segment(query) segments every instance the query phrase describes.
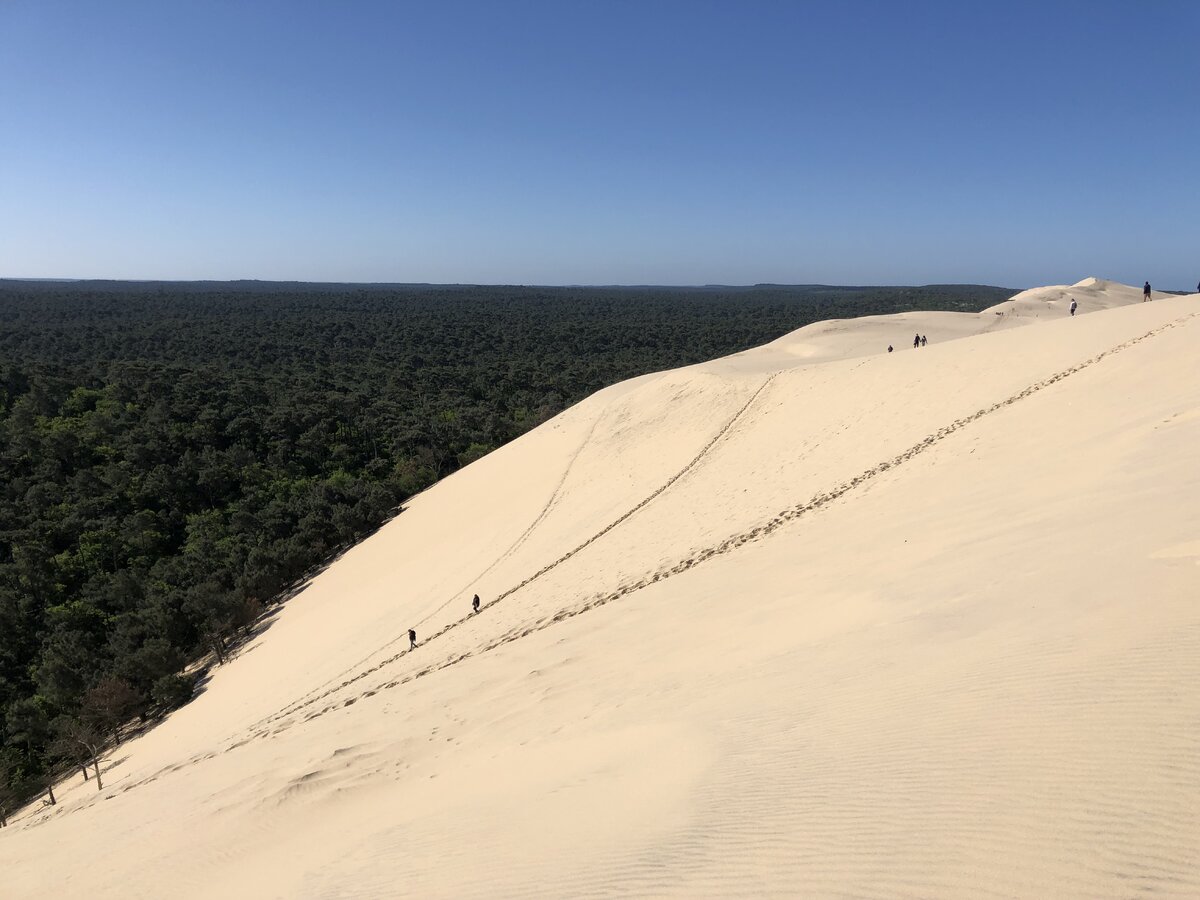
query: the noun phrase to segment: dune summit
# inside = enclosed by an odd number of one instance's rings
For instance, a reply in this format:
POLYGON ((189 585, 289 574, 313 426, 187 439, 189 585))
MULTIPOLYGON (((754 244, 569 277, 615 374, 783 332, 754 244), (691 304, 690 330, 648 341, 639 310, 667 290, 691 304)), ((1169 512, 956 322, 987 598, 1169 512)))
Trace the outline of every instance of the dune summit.
POLYGON ((1028 290, 980 314, 919 313, 813 324, 756 350, 611 386, 413 499, 404 513, 322 573, 186 707, 107 757, 104 792, 70 778, 55 809, 25 809, 0 836, 0 892, 6 897, 854 896, 881 897, 1200 895, 1200 372, 1200 302, 1194 295, 1141 304, 1141 289, 1088 278, 1074 285, 1028 290))

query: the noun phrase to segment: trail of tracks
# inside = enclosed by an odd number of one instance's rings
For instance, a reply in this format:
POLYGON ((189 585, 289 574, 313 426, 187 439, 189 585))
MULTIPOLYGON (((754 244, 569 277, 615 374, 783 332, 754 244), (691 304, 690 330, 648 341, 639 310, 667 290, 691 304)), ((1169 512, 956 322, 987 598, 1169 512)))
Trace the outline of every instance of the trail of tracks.
MULTIPOLYGON (((653 492, 604 528, 558 558, 544 566, 521 582, 499 594, 480 610, 489 609, 561 565, 634 516, 692 471, 704 460, 716 444, 729 434, 767 387, 772 383, 779 373, 775 372, 768 376, 744 403, 690 461, 653 492)), ((411 651, 405 649, 314 697, 312 695, 318 688, 276 713, 256 722, 251 728, 257 728, 299 711, 374 673, 411 651)), ((572 465, 594 432, 598 418, 582 444, 577 449, 552 496, 538 517, 506 552, 491 565, 485 574, 523 543, 556 504, 572 465)), ((353 666, 336 675, 331 681, 341 678, 406 636, 403 632, 399 636, 373 651, 353 666)), ((448 624, 422 642, 423 647, 467 619, 460 619, 448 624)))
MULTIPOLYGON (((1033 384, 1012 395, 938 429, 919 442, 827 491, 819 492, 807 501, 789 506, 766 521, 705 548, 693 550, 690 555, 607 592, 591 596, 522 628, 513 630, 474 649, 444 659, 413 672, 378 685, 355 696, 328 704, 307 714, 302 720, 287 721, 272 729, 261 728, 312 705, 413 652, 407 649, 368 671, 354 677, 298 708, 287 708, 251 727, 245 737, 221 749, 194 756, 121 788, 121 792, 147 784, 172 771, 237 748, 257 739, 286 730, 298 721, 306 722, 370 697, 481 655, 623 598, 646 587, 692 569, 706 561, 763 538, 807 514, 819 511, 867 482, 921 454, 981 418, 1007 407, 1164 331, 1182 325, 1200 313, 1191 313, 1122 343, 1033 384)), ((604 530, 501 596, 508 596, 567 559, 649 503, 696 464, 774 378, 772 374, 747 403, 693 461, 656 492, 604 530)), ((477 617, 468 616, 448 624, 419 648, 477 617)))

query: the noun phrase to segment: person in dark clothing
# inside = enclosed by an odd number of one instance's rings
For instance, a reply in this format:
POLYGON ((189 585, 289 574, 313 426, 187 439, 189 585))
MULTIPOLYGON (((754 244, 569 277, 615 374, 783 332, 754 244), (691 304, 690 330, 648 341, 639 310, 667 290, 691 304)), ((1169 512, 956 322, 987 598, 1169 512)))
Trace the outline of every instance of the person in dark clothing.
POLYGON ((921 337, 921 345, 922 347, 926 346, 927 342, 927 337, 923 335, 921 337))
POLYGON ((1144 302, 1151 300, 1151 286, 1148 281, 1144 283, 1143 294, 1144 302))
POLYGON ((1069 309, 1070 309, 1070 315, 1073 316, 1076 314, 1077 304, 1076 299, 1072 298, 1069 309))
POLYGON ((893 351, 893 347, 890 343, 887 348, 887 352, 892 353, 893 351))
POLYGON ((920 335, 918 334, 914 336, 914 340, 913 344, 914 348, 919 348, 920 344, 920 335))
POLYGON ((408 634, 410 641, 410 649, 414 649, 417 645, 417 638, 415 629, 409 629, 408 634))
POLYGON ((472 604, 472 608, 474 613, 478 613, 480 606, 481 601, 479 595, 477 594, 473 596, 472 604))

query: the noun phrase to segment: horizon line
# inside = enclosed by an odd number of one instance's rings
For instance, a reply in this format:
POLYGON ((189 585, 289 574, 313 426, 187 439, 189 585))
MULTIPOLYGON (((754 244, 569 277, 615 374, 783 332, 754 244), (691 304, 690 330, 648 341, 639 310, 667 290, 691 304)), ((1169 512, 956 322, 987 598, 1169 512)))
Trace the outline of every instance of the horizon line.
POLYGON ((459 282, 391 281, 315 280, 267 278, 134 278, 88 277, 0 276, 0 282, 77 284, 93 282, 139 284, 280 284, 381 287, 513 287, 536 288, 682 288, 695 289, 718 288, 794 288, 798 287, 861 288, 907 287, 976 286, 1010 289, 1010 285, 960 281, 900 283, 771 282, 738 283, 726 282, 684 283, 617 282, 565 282, 561 283, 541 282, 459 282))

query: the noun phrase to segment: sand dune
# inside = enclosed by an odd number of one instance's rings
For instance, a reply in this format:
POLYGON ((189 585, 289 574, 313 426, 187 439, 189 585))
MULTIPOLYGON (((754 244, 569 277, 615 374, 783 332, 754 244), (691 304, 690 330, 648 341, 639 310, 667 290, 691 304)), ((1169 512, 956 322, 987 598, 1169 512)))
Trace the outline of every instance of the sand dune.
POLYGON ((0 891, 6 896, 168 897, 829 896, 883 897, 1200 895, 1200 466, 1199 302, 1195 296, 1141 302, 1141 289, 1088 278, 1074 285, 1032 289, 977 315, 929 312, 814 324, 753 351, 612 386, 414 499, 404 513, 313 581, 235 661, 217 670, 204 694, 155 730, 109 755, 103 795, 72 778, 55 810, 27 809, 0 836, 0 891), (487 604, 478 616, 468 614, 473 592, 487 604), (417 627, 422 644, 408 651, 407 628, 417 627), (914 331, 931 343, 913 351, 914 331))

